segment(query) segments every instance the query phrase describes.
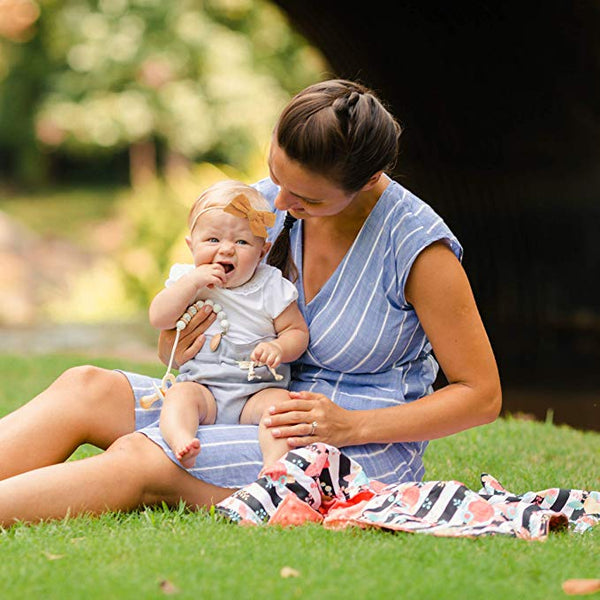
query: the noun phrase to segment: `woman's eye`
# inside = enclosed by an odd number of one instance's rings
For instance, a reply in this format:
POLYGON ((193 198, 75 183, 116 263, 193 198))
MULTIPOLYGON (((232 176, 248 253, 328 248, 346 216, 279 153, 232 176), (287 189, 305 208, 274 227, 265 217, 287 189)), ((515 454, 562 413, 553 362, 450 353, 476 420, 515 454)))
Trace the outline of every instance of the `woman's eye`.
POLYGON ((318 206, 324 203, 322 200, 310 200, 305 198, 299 197, 300 201, 305 204, 311 206, 318 206))

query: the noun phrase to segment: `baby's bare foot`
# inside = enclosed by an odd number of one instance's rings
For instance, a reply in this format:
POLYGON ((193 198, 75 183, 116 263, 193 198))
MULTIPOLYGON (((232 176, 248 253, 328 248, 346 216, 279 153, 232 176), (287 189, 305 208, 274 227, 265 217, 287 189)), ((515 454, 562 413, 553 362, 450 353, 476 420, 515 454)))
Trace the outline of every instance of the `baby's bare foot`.
POLYGON ((200 453, 200 443, 198 439, 194 438, 189 442, 181 446, 175 450, 175 456, 185 468, 189 468, 194 465, 196 456, 200 453))

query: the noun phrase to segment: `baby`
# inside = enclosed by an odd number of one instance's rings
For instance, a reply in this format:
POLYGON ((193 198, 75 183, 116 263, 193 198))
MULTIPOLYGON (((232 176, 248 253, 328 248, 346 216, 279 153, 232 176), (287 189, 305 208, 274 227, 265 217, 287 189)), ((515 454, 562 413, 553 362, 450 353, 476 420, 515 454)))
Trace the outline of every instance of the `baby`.
POLYGON ((282 276, 279 270, 261 262, 271 247, 267 240, 267 226, 273 226, 274 217, 267 202, 257 190, 238 181, 224 180, 210 187, 196 200, 189 214, 189 236, 185 238, 193 258, 194 265, 173 264, 165 288, 157 294, 150 305, 149 316, 152 326, 159 329, 173 329, 189 306, 204 302, 212 305, 218 317, 206 332, 207 342, 194 358, 180 366, 175 383, 166 390, 160 417, 160 431, 184 468, 192 467, 200 450, 200 442, 195 436, 199 424, 228 423, 258 424, 264 466, 270 465, 288 451, 286 441, 274 438, 260 423, 264 413, 278 401, 288 398, 289 363, 301 356, 308 346, 308 329, 296 302, 298 294, 294 285, 282 276))

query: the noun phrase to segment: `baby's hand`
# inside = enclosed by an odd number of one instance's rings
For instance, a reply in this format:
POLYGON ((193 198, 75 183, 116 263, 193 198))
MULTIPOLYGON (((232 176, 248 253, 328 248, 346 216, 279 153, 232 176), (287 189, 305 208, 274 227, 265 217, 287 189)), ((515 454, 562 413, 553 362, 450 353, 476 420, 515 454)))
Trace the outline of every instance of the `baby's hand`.
POLYGON ((276 368, 281 363, 282 351, 278 344, 271 342, 262 342, 256 346, 251 355, 251 360, 262 365, 266 365, 272 368, 276 368))
POLYGON ((225 275, 225 271, 222 265, 211 263, 210 263, 197 266, 192 273, 196 284, 199 289, 206 287, 212 288, 215 287, 222 287, 225 283, 226 279, 225 275))

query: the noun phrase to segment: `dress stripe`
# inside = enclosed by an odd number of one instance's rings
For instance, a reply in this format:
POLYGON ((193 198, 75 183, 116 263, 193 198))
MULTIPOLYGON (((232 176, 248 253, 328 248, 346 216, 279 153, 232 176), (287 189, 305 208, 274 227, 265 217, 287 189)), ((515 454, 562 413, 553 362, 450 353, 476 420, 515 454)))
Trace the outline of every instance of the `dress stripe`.
MULTIPOLYGON (((343 408, 364 410, 394 406, 413 401, 431 392, 439 368, 414 309, 406 302, 404 287, 414 261, 424 249, 437 241, 445 241, 460 261, 463 249, 443 220, 432 208, 396 182, 391 181, 379 199, 348 252, 330 278, 310 303, 306 304, 303 287, 303 224, 300 220, 290 231, 292 255, 298 269, 298 305, 309 326, 310 334, 309 349, 292 366, 291 391, 306 390, 324 395, 343 408)), ((255 481, 262 466, 257 426, 223 425, 198 428, 201 450, 189 473, 218 486, 243 487, 255 481)), ((421 480, 424 471, 422 457, 428 442, 401 442, 345 447, 342 452, 362 465, 367 476, 385 483, 421 480)), ((136 409, 136 428, 160 446, 171 460, 179 464, 160 433, 158 422, 158 404, 150 411, 136 409)), ((137 398, 153 389, 151 379, 146 376, 127 374, 137 398)), ((268 179, 264 179, 255 185, 272 204, 279 189, 268 179)), ((282 229, 285 213, 276 212, 276 222, 268 238, 273 241, 282 229)))

